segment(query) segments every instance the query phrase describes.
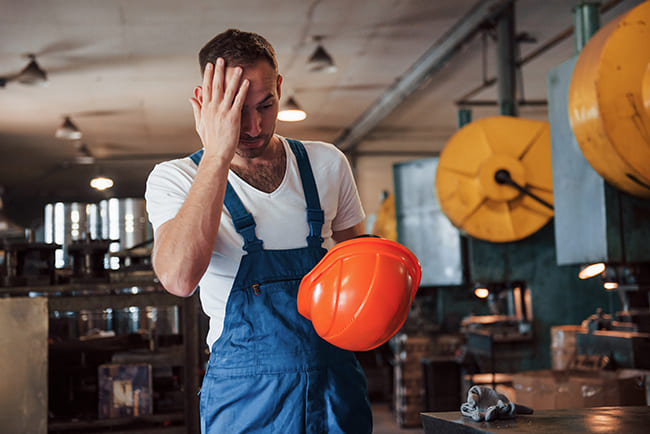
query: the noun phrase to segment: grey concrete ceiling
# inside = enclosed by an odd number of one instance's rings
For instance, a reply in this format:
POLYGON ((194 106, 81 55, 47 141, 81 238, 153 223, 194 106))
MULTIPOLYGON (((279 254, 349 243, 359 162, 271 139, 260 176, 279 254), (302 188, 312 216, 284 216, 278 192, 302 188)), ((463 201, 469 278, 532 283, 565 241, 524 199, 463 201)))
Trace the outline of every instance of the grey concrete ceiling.
MULTIPOLYGON (((31 52, 49 76, 47 87, 29 87, 12 81, 0 90, 0 180, 8 214, 55 201, 96 201, 104 197, 88 188, 88 181, 98 171, 111 175, 117 183, 107 196, 142 196, 147 174, 156 162, 171 156, 187 154, 200 147, 188 100, 194 86, 200 83, 197 50, 215 34, 232 26, 264 34, 275 47, 284 79, 283 97, 293 95, 309 114, 306 121, 296 124, 278 123, 278 133, 298 138, 336 141, 421 56, 480 2, 473 0, 129 0, 0 0, 0 77, 18 73, 27 63, 31 52), (96 158, 94 164, 78 164, 79 144, 55 139, 54 132, 68 114, 83 132, 82 141, 96 158), (313 37, 318 37, 337 63, 336 73, 308 72, 307 60, 317 45, 313 37)), ((380 151, 428 154, 438 153, 456 129, 457 99, 496 74, 495 40, 488 28, 484 44, 480 32, 468 41, 431 79, 387 117, 358 144, 359 158, 371 158, 380 151)), ((516 4, 516 32, 529 34, 531 41, 518 44, 522 58, 572 26, 572 8, 578 0, 518 0, 516 4)), ((520 95, 527 100, 545 100, 546 72, 574 54, 573 40, 570 36, 521 67, 520 95)), ((603 23, 641 2, 626 0, 617 3, 602 16, 603 23)), ((546 120, 546 106, 523 107, 519 115, 546 120)), ((476 100, 496 100, 495 86, 489 86, 472 97, 476 100)), ((473 109, 474 118, 499 114, 495 106, 473 109)))

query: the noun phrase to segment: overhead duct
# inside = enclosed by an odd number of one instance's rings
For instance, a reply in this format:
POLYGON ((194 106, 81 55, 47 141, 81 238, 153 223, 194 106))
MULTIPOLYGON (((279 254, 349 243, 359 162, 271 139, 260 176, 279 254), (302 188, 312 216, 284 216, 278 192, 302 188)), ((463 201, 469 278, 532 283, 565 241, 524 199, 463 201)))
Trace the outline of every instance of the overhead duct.
POLYGON ((484 0, 478 4, 454 26, 421 57, 376 101, 339 137, 333 142, 344 152, 352 149, 387 116, 424 84, 431 76, 436 71, 455 54, 459 52, 458 48, 476 33, 484 22, 497 16, 508 6, 512 4, 515 0, 484 0))

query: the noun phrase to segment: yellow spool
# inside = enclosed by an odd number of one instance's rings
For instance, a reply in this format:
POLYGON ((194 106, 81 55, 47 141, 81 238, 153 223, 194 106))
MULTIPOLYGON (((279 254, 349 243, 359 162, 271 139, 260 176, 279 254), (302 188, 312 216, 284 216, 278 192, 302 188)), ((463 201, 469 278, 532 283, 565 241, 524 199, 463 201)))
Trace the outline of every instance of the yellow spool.
POLYGON ((397 231, 396 216, 394 194, 390 193, 382 203, 377 213, 377 217, 372 228, 372 233, 388 240, 397 241, 397 231))
POLYGON ((618 188, 638 197, 650 198, 650 2, 645 2, 610 22, 598 31, 588 42, 579 55, 571 80, 569 94, 569 117, 575 137, 585 157, 592 167, 607 181, 618 188))
POLYGON ((550 136, 549 123, 504 116, 497 116, 478 120, 467 125, 454 134, 441 153, 436 174, 435 187, 438 200, 443 212, 455 226, 476 238, 492 242, 507 242, 519 240, 532 234, 546 224, 553 215, 553 211, 528 195, 522 193, 512 186, 497 183, 494 177, 498 170, 507 170, 515 182, 549 203, 553 203, 550 136))

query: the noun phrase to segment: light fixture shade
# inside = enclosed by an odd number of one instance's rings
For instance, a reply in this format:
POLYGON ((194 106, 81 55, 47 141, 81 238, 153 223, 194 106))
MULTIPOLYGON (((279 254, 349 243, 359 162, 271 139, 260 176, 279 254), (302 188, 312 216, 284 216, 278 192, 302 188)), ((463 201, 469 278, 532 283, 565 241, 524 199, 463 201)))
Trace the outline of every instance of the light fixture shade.
POLYGON ((603 263, 594 263, 596 264, 591 264, 583 267, 579 273, 578 278, 584 280, 593 277, 602 273, 606 270, 606 265, 603 263))
POLYGON ((82 133, 75 124, 71 121, 70 117, 66 116, 64 121, 62 125, 56 130, 55 135, 56 138, 67 140, 77 140, 82 137, 82 133))
POLYGON ((304 120, 307 116, 306 112, 299 106, 293 97, 289 97, 285 103, 281 107, 278 113, 277 118, 278 120, 286 122, 295 122, 304 120))
POLYGON ((336 72, 337 69, 332 58, 322 45, 319 44, 314 52, 311 56, 308 61, 308 67, 310 71, 315 72, 322 72, 331 73, 336 72))
POLYGON ((490 293, 488 289, 484 287, 477 287, 476 289, 475 287, 474 293, 477 298, 479 298, 483 299, 488 297, 490 293))
POLYGON ((16 79, 19 82, 26 85, 45 85, 47 81, 47 74, 37 63, 34 55, 30 55, 31 60, 27 66, 20 72, 16 79))
POLYGON ((102 176, 97 176, 90 181, 90 186, 100 191, 103 191, 110 188, 114 185, 114 181, 112 179, 102 176))

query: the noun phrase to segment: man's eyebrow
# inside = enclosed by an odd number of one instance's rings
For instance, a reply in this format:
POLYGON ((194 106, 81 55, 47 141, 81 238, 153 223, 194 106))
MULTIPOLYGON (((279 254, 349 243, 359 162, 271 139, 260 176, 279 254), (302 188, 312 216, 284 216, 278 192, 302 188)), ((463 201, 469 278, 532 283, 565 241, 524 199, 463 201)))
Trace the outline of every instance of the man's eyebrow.
POLYGON ((267 102, 268 100, 273 98, 275 96, 271 93, 269 93, 265 98, 256 104, 257 105, 263 104, 267 102))
MULTIPOLYGON (((265 98, 258 102, 253 105, 255 106, 259 106, 264 104, 268 102, 269 100, 274 98, 274 97, 273 93, 269 93, 265 98)), ((244 107, 248 107, 251 105, 245 104, 244 107)))

